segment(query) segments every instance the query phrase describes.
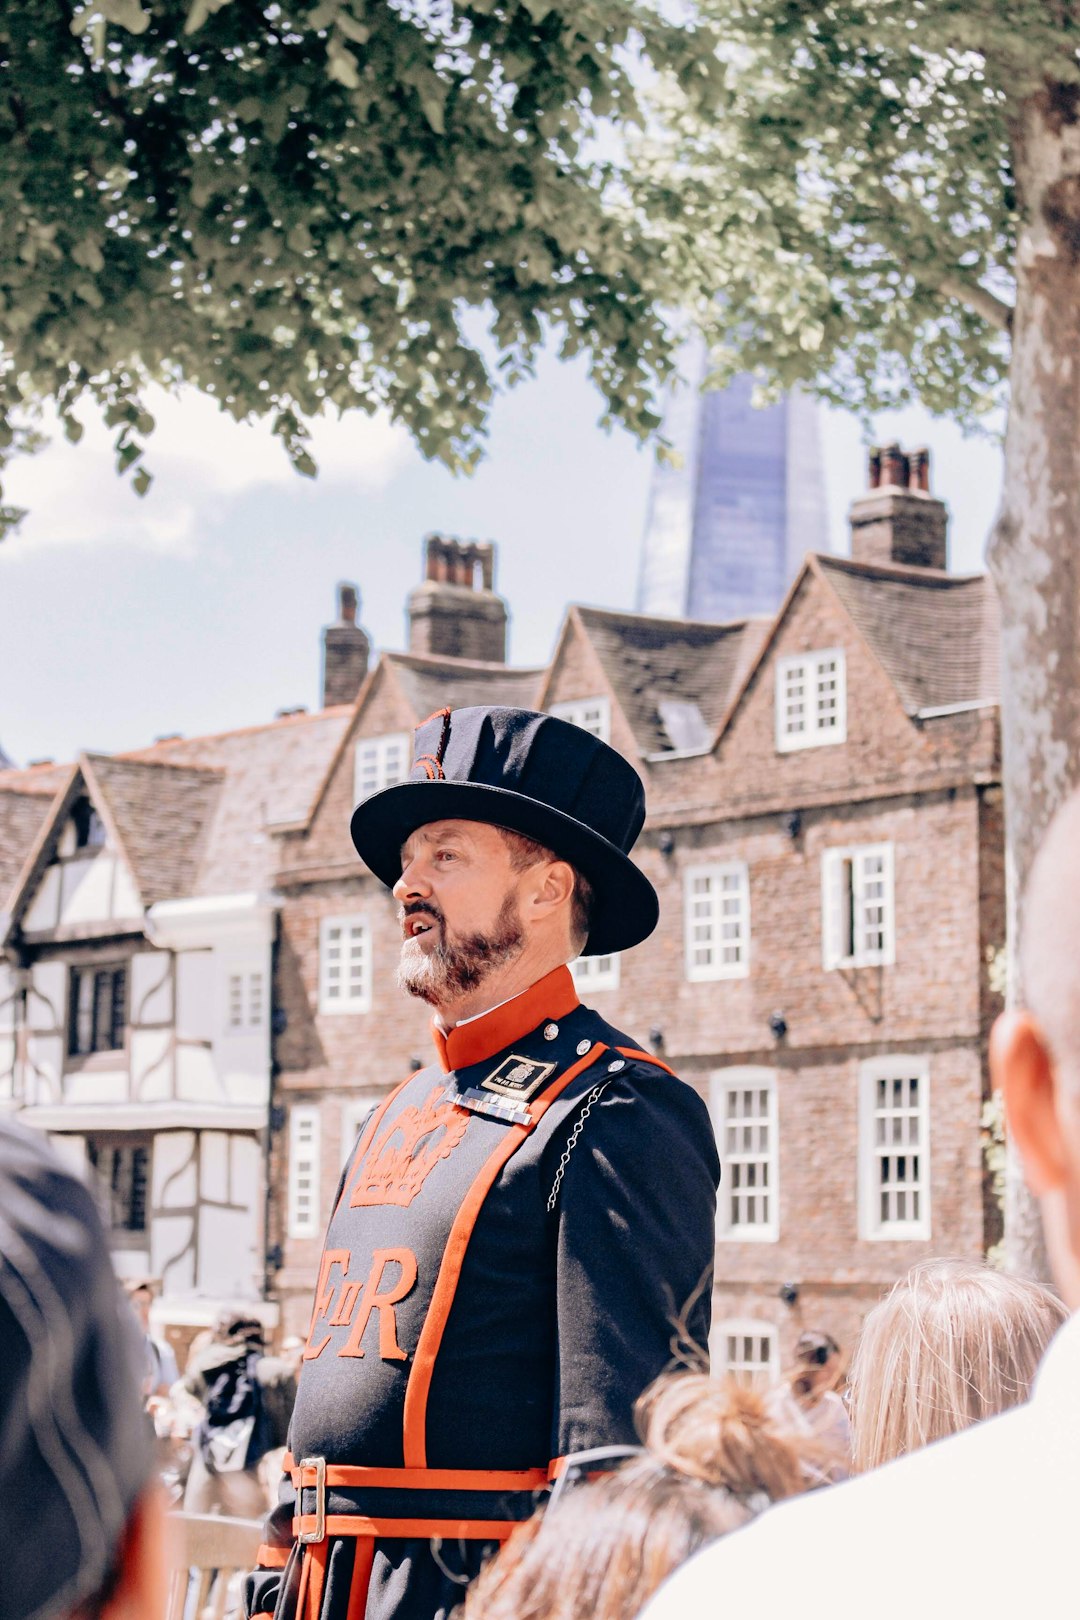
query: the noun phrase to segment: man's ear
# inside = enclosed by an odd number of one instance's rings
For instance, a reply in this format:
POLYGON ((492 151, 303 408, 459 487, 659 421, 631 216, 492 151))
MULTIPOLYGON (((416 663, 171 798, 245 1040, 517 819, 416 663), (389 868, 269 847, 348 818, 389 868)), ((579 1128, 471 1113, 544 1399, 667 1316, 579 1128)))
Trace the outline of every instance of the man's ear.
POLYGON ((572 899, 575 881, 573 868, 565 861, 556 860, 540 863, 530 869, 528 875, 531 880, 527 892, 527 901, 535 916, 547 915, 572 899))
POLYGON ((169 1531, 164 1493, 156 1485, 148 1488, 134 1505, 122 1537, 118 1578, 101 1612, 101 1620, 162 1620, 167 1591, 169 1561, 167 1555, 169 1531))
POLYGON ((1026 1179, 1032 1192, 1040 1197, 1062 1186, 1067 1176, 1067 1159, 1058 1109, 1053 1061, 1040 1027, 1028 1011, 1018 1010, 1001 1014, 991 1032, 989 1056, 992 1082, 1003 1093, 1008 1126, 1023 1160, 1026 1179))

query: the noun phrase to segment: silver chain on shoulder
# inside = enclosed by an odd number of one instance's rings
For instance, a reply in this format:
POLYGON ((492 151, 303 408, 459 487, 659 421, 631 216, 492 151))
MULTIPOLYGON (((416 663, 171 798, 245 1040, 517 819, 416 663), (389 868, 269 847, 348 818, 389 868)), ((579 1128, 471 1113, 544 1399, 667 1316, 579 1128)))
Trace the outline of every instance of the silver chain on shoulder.
POLYGON ((561 1156, 547 1203, 547 1213, 553 1213, 563 1178, 572 1152, 578 1141, 591 1110, 611 1081, 610 1077, 595 1086, 589 1094, 584 1107, 579 1115, 561 1156))

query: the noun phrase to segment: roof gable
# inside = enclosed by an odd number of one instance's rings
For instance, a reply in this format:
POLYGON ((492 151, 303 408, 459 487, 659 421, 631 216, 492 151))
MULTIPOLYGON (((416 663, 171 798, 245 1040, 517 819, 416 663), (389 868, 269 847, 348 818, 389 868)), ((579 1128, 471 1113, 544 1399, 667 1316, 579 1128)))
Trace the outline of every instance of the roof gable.
POLYGON ((711 746, 735 685, 768 630, 769 620, 753 618, 723 624, 675 619, 577 606, 570 611, 590 644, 643 758, 658 758, 668 754, 706 752, 711 746))
POLYGON ((84 773, 96 806, 107 806, 119 850, 126 860, 145 908, 160 900, 189 896, 197 890, 200 865, 225 778, 224 769, 96 755, 86 757, 84 773))
POLYGON ((51 808, 51 798, 41 793, 29 793, 6 789, 0 785, 0 909, 3 909, 7 896, 34 846, 51 808))
POLYGON ((997 706, 1000 702, 1000 618, 996 592, 988 574, 960 576, 930 571, 858 564, 842 558, 819 557, 817 565, 897 690, 906 711, 913 716, 956 706, 997 706))

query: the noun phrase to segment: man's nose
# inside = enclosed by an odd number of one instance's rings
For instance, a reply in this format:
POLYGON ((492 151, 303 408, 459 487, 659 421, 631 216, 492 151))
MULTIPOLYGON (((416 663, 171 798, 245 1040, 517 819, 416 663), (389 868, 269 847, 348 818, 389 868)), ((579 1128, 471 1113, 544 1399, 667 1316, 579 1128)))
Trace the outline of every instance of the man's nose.
POLYGON ((432 891, 430 881, 423 862, 416 857, 404 862, 401 876, 393 887, 393 896, 400 903, 430 896, 432 891))

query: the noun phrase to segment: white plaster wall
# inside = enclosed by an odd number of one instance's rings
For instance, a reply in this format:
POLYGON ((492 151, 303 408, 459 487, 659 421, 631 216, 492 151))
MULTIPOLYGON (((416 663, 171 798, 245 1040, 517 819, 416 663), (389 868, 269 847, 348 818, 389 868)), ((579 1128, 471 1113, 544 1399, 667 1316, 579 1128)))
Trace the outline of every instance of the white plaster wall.
POLYGON ((176 1022, 178 1036, 182 1039, 212 1042, 215 1034, 215 994, 213 953, 208 950, 178 952, 176 958, 177 1007, 176 1022))
POLYGON ((67 966, 61 961, 37 962, 32 968, 27 1003, 27 1023, 31 1031, 52 1030, 62 1032, 64 1028, 68 978, 67 966))
POLYGON ((56 928, 60 913, 60 867, 55 865, 46 868, 38 888, 27 910, 23 926, 26 932, 49 930, 56 928))
POLYGON ((50 1143, 69 1168, 78 1175, 85 1177, 88 1173, 88 1162, 86 1138, 79 1134, 64 1132, 50 1132, 49 1137, 50 1143))
POLYGON ((224 1100, 224 1089, 217 1073, 212 1051, 201 1047, 188 1047, 178 1044, 176 1055, 176 1095, 179 1100, 218 1103, 224 1100))
POLYGON ((137 952, 132 958, 130 964, 131 988, 131 1021, 134 1026, 171 1023, 173 1015, 172 953, 167 951, 148 950, 137 952))
POLYGON ((124 866, 107 850, 101 850, 90 858, 66 863, 59 869, 62 873, 60 920, 65 925, 116 918, 130 919, 141 915, 142 907, 138 894, 124 866))
POLYGON ((27 1105, 56 1103, 62 1100, 63 1038, 60 1034, 29 1033, 26 1044, 26 1063, 23 1100, 27 1105))
MULTIPOLYGON (((92 1067, 68 1070, 64 1078, 64 1102, 70 1105, 113 1104, 128 1102, 130 1095, 130 1076, 126 1065, 113 1068, 92 1067)), ((123 1054, 118 1054, 118 1065, 123 1065, 123 1054)))
POLYGON ((194 1292, 196 1284, 193 1244, 198 1190, 197 1138, 193 1131, 158 1132, 154 1138, 151 1175, 150 1274, 162 1278, 164 1292, 178 1294, 194 1292))
POLYGON ((170 1029, 154 1029, 148 1030, 132 1029, 129 1035, 131 1070, 131 1092, 133 1099, 139 1102, 157 1101, 170 1098, 172 1094, 173 1064, 171 1052, 172 1038, 170 1029))
POLYGON ((202 1192, 205 1199, 226 1199, 237 1208, 224 1209, 205 1204, 200 1207, 199 1262, 198 1284, 200 1292, 240 1299, 256 1298, 262 1269, 259 1243, 261 1228, 263 1163, 258 1141, 252 1136, 210 1131, 202 1133, 202 1192))

